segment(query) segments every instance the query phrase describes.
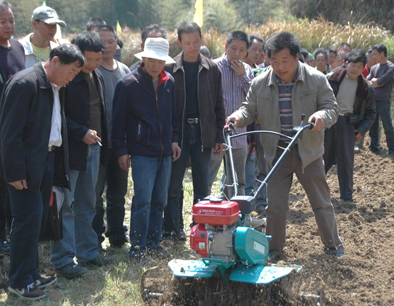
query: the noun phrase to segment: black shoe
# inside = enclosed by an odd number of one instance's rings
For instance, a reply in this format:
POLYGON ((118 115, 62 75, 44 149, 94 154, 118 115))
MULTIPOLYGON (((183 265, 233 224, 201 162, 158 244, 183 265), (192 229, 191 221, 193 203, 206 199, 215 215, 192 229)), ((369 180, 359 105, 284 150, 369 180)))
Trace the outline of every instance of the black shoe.
POLYGON ((178 236, 177 234, 177 239, 180 241, 186 241, 187 237, 185 232, 182 230, 181 230, 179 234, 178 236))
POLYGON ((147 249, 145 248, 139 248, 139 246, 135 246, 137 247, 131 247, 128 252, 129 254, 130 259, 136 263, 143 265, 145 265, 149 264, 151 259, 147 256, 147 249))
POLYGON ((324 251, 326 254, 334 256, 338 258, 342 258, 345 254, 343 247, 340 247, 336 249, 332 248, 334 249, 328 248, 324 248, 324 251))
POLYGON ((26 300, 38 300, 43 298, 47 296, 46 295, 43 291, 43 290, 39 288, 33 283, 23 288, 15 288, 9 287, 9 292, 14 294, 26 300))
POLYGON ((39 279, 35 280, 35 286, 36 286, 41 289, 44 290, 46 289, 46 287, 56 282, 58 277, 52 276, 47 278, 42 277, 39 279))
POLYGON ((268 255, 271 262, 276 262, 284 258, 284 254, 283 251, 270 251, 268 255))
POLYGON ((171 256, 169 252, 164 248, 162 246, 158 245, 159 246, 149 247, 147 249, 147 254, 153 257, 155 257, 159 259, 165 258, 169 258, 171 256))
POLYGON ((68 279, 72 279, 81 276, 87 272, 87 269, 79 265, 77 265, 73 262, 70 263, 58 269, 55 270, 64 277, 68 279))
POLYGON ((5 238, 4 239, 0 239, 0 254, 9 254, 10 252, 10 245, 9 241, 5 238))
POLYGON ((108 265, 113 264, 115 260, 115 258, 106 258, 100 255, 98 255, 98 256, 88 261, 79 263, 79 265, 83 266, 84 267, 100 267, 108 265))

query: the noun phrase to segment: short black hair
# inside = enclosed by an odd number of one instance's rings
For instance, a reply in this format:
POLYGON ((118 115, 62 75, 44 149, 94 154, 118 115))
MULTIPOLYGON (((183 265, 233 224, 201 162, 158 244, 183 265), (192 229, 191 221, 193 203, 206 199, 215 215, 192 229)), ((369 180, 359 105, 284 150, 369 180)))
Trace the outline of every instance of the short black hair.
POLYGON ((256 40, 260 42, 261 44, 262 42, 263 48, 264 50, 264 41, 260 36, 254 35, 253 34, 249 36, 250 44, 252 44, 254 40, 256 40))
POLYGON ((205 56, 210 58, 211 54, 210 55, 210 51, 208 47, 204 45, 203 44, 200 48, 200 53, 204 55, 205 56))
POLYGON ((76 62, 78 67, 83 67, 85 63, 85 60, 83 55, 78 46, 72 44, 66 43, 51 49, 49 56, 49 60, 52 60, 55 56, 59 58, 61 64, 63 65, 67 65, 76 62))
POLYGON ((336 57, 337 55, 338 57, 338 51, 335 47, 331 46, 329 47, 327 47, 326 50, 328 53, 334 53, 336 57))
POLYGON ((351 45, 348 43, 344 42, 340 44, 339 49, 343 49, 345 47, 352 49, 351 45))
POLYGON ((277 53, 281 51, 286 48, 288 48, 290 52, 291 55, 295 58, 300 52, 300 42, 296 35, 292 33, 286 32, 281 32, 270 37, 267 41, 265 45, 265 48, 268 58, 272 58, 271 57, 273 53, 277 53))
POLYGON ((308 50, 307 50, 304 48, 300 48, 300 53, 304 58, 304 60, 309 57, 309 53, 308 50))
POLYGON ((94 17, 89 19, 86 25, 86 29, 87 31, 91 31, 93 27, 101 26, 102 25, 106 25, 106 22, 102 19, 98 17, 94 17))
POLYGON ((100 37, 94 33, 85 31, 72 38, 71 43, 77 45, 83 54, 84 54, 85 51, 96 52, 102 52, 104 48, 104 46, 102 41, 100 37))
POLYGON ((184 33, 193 33, 198 32, 198 33, 201 39, 202 35, 202 34, 200 26, 196 23, 195 22, 185 21, 187 22, 183 22, 178 26, 177 31, 177 33, 179 41, 181 41, 181 34, 184 33))
POLYGON ((94 32, 110 32, 114 34, 116 40, 117 36, 116 33, 113 27, 112 27, 108 25, 102 25, 95 27, 94 32))
POLYGON ((157 24, 151 24, 147 26, 146 26, 141 33, 141 39, 142 43, 146 43, 145 42, 148 37, 149 32, 159 33, 160 32, 162 34, 163 38, 167 39, 167 31, 163 28, 161 27, 157 24))
POLYGON ((358 49, 354 49, 346 54, 346 62, 353 63, 355 63, 362 62, 364 66, 366 65, 367 61, 366 54, 364 50, 358 49))
POLYGON ((247 50, 250 46, 251 42, 249 37, 245 32, 241 31, 232 31, 228 36, 226 42, 227 46, 234 40, 238 40, 245 41, 247 46, 247 50))
POLYGON ((314 51, 313 55, 315 59, 316 59, 319 54, 323 54, 325 57, 326 62, 328 59, 328 53, 326 49, 322 48, 318 48, 314 51))
POLYGON ((378 50, 376 51, 379 52, 379 53, 384 52, 385 57, 387 57, 387 49, 385 45, 383 44, 378 44, 374 45, 372 49, 374 50, 378 50))
POLYGON ((11 4, 6 1, 0 0, 0 10, 4 11, 10 9, 12 10, 12 8, 11 4))

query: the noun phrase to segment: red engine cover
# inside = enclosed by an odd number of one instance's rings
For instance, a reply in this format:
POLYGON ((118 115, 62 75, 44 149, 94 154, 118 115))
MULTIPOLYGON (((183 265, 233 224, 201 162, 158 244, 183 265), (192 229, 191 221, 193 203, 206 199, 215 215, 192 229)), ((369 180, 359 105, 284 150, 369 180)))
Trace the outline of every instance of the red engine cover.
POLYGON ((205 258, 208 256, 207 243, 207 231, 204 226, 205 225, 199 224, 192 227, 190 235, 190 247, 201 257, 205 258))
POLYGON ((238 203, 234 202, 227 201, 223 201, 218 203, 207 201, 200 201, 193 206, 193 211, 192 213, 194 222, 201 224, 209 224, 215 226, 221 226, 225 225, 229 226, 237 222, 240 212, 238 203))

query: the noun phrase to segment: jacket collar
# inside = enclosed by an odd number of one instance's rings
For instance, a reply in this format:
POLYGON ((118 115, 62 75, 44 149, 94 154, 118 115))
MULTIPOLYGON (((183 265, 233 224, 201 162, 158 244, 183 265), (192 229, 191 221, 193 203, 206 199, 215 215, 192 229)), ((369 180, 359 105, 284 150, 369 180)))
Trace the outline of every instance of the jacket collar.
MULTIPOLYGON (((360 96, 364 99, 368 97, 368 91, 369 89, 368 84, 364 77, 360 75, 357 80, 358 85, 357 87, 356 96, 360 96)), ((330 77, 327 79, 331 82, 335 82, 339 84, 340 85, 346 75, 347 71, 347 67, 343 69, 339 70, 332 73, 330 77)))
POLYGON ((33 68, 36 73, 38 80, 38 84, 41 89, 47 89, 52 88, 52 86, 45 71, 41 62, 34 64, 33 68))
MULTIPOLYGON (((82 71, 79 71, 81 72, 77 75, 75 77, 72 82, 77 83, 78 83, 86 79, 86 75, 88 75, 82 71)), ((97 78, 97 76, 96 69, 92 71, 93 77, 96 78, 97 78)))
MULTIPOLYGON (((160 85, 169 80, 169 78, 165 71, 163 69, 158 77, 159 79, 158 83, 158 87, 160 87, 160 85)), ((140 71, 141 76, 145 78, 150 81, 152 81, 152 79, 151 75, 150 75, 143 70, 144 65, 143 61, 138 68, 139 73, 140 71)))
MULTIPOLYGON (((174 58, 175 62, 173 69, 173 73, 175 73, 177 70, 182 69, 183 65, 183 53, 184 53, 183 51, 174 58)), ((200 66, 201 66, 206 69, 209 70, 209 66, 208 61, 204 56, 199 53, 199 59, 198 59, 200 66)))
MULTIPOLYGON (((296 64, 298 65, 297 70, 295 77, 295 82, 299 81, 304 82, 305 76, 305 68, 303 63, 299 62, 296 64)), ((268 83, 268 86, 272 86, 276 84, 277 84, 276 75, 273 69, 270 69, 271 72, 268 83)))

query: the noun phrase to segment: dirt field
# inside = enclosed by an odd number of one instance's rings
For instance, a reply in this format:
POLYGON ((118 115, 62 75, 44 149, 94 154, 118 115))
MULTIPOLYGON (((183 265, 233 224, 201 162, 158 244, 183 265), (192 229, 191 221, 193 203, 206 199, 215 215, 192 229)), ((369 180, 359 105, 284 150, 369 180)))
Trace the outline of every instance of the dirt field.
MULTIPOLYGON (((385 156, 385 151, 379 156, 364 150, 355 156, 354 198, 356 205, 350 205, 339 199, 339 190, 335 166, 328 175, 328 179, 340 234, 346 250, 346 255, 340 259, 324 254, 313 215, 303 189, 297 181, 294 182, 288 222, 286 257, 280 264, 298 264, 303 266, 301 271, 274 285, 263 288, 244 284, 234 283, 227 287, 220 285, 220 280, 194 282, 187 279, 171 283, 162 305, 359 305, 394 305, 394 200, 393 187, 394 171, 393 158, 385 156)), ((167 280, 169 276, 165 270, 161 272, 167 280)))
MULTIPOLYGON (((244 305, 303 305, 385 305, 394 305, 394 195, 393 190, 394 168, 394 158, 385 156, 386 150, 379 156, 366 151, 356 155, 355 167, 354 194, 355 205, 349 205, 339 199, 339 192, 335 167, 329 172, 328 176, 340 234, 346 250, 346 255, 339 259, 324 254, 322 250, 323 246, 318 235, 314 218, 303 190, 296 180, 293 185, 288 223, 286 254, 285 260, 278 262, 284 265, 295 264, 302 265, 301 271, 269 286, 255 286, 233 282, 227 287, 223 285, 220 279, 213 279, 205 281, 197 281, 189 279, 173 279, 167 267, 167 261, 163 260, 155 263, 159 268, 146 274, 142 279, 143 286, 141 291, 143 296, 153 292, 156 298, 146 300, 149 305, 196 305, 200 306, 219 305, 231 306, 244 305), (164 295, 159 300, 158 296, 164 291, 164 295), (145 287, 150 287, 148 291, 142 292, 145 287)), ((190 258, 188 242, 175 245, 167 245, 176 258, 190 258)), ((2 262, 3 276, 0 272, 0 288, 7 288, 6 272, 9 258, 5 257, 2 262)), ((51 272, 49 260, 45 260, 44 266, 51 272)), ((44 305, 59 305, 59 302, 49 303, 44 305)), ((90 305, 109 305, 111 304, 93 303, 90 305)), ((23 305, 16 303, 12 305, 23 305)))

